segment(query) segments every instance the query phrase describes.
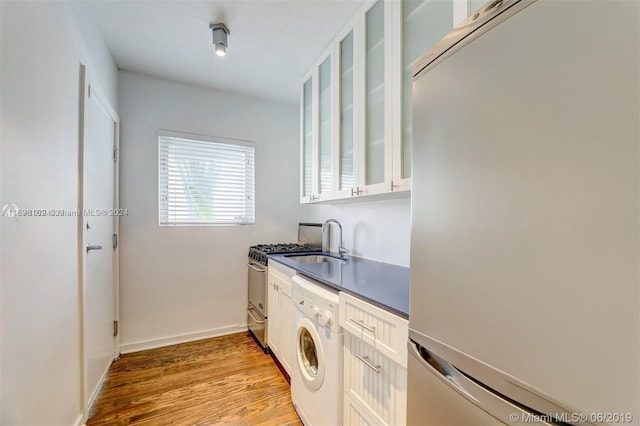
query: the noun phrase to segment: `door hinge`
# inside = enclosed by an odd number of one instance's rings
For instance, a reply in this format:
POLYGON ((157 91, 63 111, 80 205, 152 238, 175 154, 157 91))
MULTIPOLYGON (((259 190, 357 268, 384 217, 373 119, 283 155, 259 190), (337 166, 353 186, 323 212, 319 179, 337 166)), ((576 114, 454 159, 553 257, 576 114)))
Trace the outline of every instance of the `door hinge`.
POLYGON ((113 326, 113 335, 114 337, 118 336, 119 330, 119 321, 115 320, 114 319, 113 326))
POLYGON ((113 246, 114 249, 118 248, 118 234, 114 232, 112 240, 113 246))
POLYGON ((117 146, 114 146, 113 149, 113 160, 115 163, 118 159, 118 150, 117 146))

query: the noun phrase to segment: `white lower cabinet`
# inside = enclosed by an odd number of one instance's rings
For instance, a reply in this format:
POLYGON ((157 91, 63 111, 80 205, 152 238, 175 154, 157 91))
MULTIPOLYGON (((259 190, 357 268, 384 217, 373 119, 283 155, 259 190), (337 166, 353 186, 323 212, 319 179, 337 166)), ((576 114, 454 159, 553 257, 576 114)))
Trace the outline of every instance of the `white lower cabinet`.
POLYGON ((343 404, 343 425, 348 426, 372 426, 380 424, 368 414, 367 410, 363 409, 360 405, 352 400, 346 392, 345 394, 343 404))
POLYGON ((406 425, 406 397, 407 379, 406 358, 406 351, 401 350, 400 345, 406 348, 408 331, 408 321, 347 294, 340 293, 340 313, 354 309, 354 299, 357 300, 357 310, 360 317, 366 318, 369 328, 374 330, 373 333, 353 326, 350 316, 340 315, 340 321, 344 330, 343 369, 343 390, 344 394, 343 411, 343 424, 348 425, 406 425), (384 344, 375 338, 376 324, 394 324, 392 333, 401 338, 388 340, 389 334, 385 333, 381 335, 384 344))
POLYGON ((285 266, 272 262, 269 266, 268 279, 268 292, 267 296, 268 316, 267 339, 268 346, 288 374, 290 375, 293 358, 292 350, 293 332, 291 324, 292 320, 292 282, 291 278, 296 272, 285 266))

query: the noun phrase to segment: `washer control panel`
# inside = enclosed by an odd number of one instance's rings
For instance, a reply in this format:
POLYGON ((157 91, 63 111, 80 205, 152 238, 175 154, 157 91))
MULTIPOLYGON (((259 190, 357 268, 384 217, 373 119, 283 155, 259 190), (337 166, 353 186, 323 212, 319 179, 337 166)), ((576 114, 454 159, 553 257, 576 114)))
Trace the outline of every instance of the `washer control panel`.
POLYGON ((321 327, 327 328, 334 332, 340 332, 341 330, 338 319, 338 313, 339 299, 337 291, 329 288, 318 282, 297 275, 293 277, 293 283, 292 298, 294 306, 304 314, 308 318, 321 327))

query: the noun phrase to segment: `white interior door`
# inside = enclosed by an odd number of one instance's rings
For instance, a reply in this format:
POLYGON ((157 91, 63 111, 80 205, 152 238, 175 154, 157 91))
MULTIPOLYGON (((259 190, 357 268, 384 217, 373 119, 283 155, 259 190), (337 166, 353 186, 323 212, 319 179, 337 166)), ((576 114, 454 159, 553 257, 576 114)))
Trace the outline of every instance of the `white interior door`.
POLYGON ((117 232, 117 167, 118 119, 110 104, 98 93, 90 77, 84 77, 84 111, 83 118, 84 130, 82 162, 82 200, 83 214, 82 218, 83 286, 83 316, 84 400, 87 408, 91 402, 117 351, 114 322, 117 318, 117 252, 114 246, 114 236, 117 232))

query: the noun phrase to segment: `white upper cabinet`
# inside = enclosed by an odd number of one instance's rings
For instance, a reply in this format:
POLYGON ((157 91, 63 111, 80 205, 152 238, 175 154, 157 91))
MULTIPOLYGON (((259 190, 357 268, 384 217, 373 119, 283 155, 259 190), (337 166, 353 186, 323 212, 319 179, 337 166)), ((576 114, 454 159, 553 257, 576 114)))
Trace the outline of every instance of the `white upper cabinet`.
POLYGON ((414 62, 451 30, 457 14, 465 19, 471 8, 482 2, 475 0, 378 0, 367 2, 347 27, 340 32, 333 43, 321 57, 303 81, 301 95, 301 202, 305 203, 406 191, 411 189, 412 115, 412 75, 414 62))
POLYGON ((307 75, 302 86, 301 99, 301 203, 308 203, 333 199, 334 184, 333 171, 334 108, 333 71, 331 51, 329 50, 307 75))

